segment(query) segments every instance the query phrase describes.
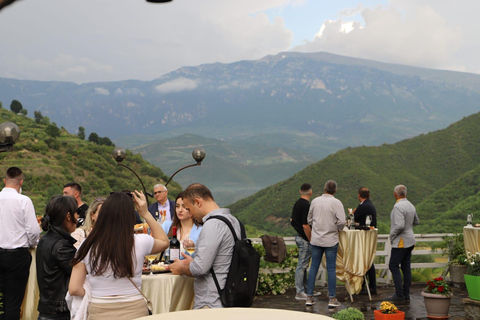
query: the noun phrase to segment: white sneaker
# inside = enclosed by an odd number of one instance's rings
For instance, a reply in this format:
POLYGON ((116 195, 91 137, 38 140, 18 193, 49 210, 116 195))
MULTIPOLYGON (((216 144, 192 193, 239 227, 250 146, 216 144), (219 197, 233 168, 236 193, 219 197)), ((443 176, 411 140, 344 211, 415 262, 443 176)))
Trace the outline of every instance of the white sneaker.
POLYGON ((307 296, 305 292, 299 292, 301 293, 296 293, 295 299, 298 300, 307 300, 307 296))
POLYGON ((321 294, 321 292, 315 291, 313 293, 314 298, 315 297, 322 295, 321 294))
POLYGON ((340 302, 335 298, 330 298, 329 300, 328 307, 337 307, 341 306, 340 302))
POLYGON ((307 297, 306 302, 306 304, 304 305, 308 306, 312 306, 316 303, 315 302, 313 297, 307 297))

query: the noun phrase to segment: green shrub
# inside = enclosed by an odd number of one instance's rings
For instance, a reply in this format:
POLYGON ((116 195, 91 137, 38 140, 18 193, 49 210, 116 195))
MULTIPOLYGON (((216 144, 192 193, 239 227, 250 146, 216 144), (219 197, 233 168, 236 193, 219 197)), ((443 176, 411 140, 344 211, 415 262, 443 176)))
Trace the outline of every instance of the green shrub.
POLYGON ((354 308, 350 307, 349 308, 341 310, 342 311, 337 312, 332 315, 332 318, 340 320, 364 320, 365 318, 362 312, 354 308))
POLYGON ((289 269, 289 271, 285 273, 279 273, 275 274, 271 273, 259 273, 259 279, 257 289, 257 295, 272 294, 274 295, 279 294, 284 294, 286 290, 295 287, 295 271, 298 261, 298 248, 295 246, 287 249, 287 254, 284 260, 281 264, 267 262, 264 260, 265 252, 263 245, 259 244, 254 244, 255 249, 258 251, 261 257, 260 268, 272 268, 289 269))

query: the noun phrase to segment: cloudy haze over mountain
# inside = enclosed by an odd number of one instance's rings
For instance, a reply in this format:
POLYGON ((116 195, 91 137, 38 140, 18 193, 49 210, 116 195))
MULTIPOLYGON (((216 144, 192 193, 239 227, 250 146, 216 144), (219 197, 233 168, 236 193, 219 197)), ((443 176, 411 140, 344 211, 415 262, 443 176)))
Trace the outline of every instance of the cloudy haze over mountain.
MULTIPOLYGON (((20 79, 73 81, 78 83, 132 79, 151 80, 180 67, 216 62, 229 63, 234 61, 258 59, 266 55, 291 50, 305 52, 325 51, 349 56, 423 67, 480 73, 480 40, 476 35, 476 15, 480 8, 480 2, 472 0, 461 0, 454 3, 444 0, 429 1, 425 0, 342 0, 336 1, 314 0, 176 0, 167 4, 151 4, 141 0, 91 0, 75 1, 53 0, 22 0, 4 9, 0 12, 0 77, 20 79)), ((159 92, 177 92, 181 90, 193 90, 197 84, 186 79, 180 79, 176 82, 161 85, 156 88, 159 92)), ((106 95, 114 93, 99 89, 97 93, 106 95)))

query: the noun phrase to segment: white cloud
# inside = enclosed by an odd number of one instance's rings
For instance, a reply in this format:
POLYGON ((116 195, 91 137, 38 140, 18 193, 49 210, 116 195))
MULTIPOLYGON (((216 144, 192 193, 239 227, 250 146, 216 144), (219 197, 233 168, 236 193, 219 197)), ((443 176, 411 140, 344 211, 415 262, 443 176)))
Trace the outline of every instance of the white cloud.
POLYGON ((156 90, 161 93, 168 93, 175 92, 188 91, 196 89, 198 86, 197 82, 194 80, 189 79, 181 77, 159 85, 155 87, 155 91, 156 90))
POLYGON ((363 21, 347 21, 342 18, 335 21, 325 21, 323 25, 313 40, 294 49, 303 52, 325 51, 345 55, 387 62, 433 68, 451 68, 463 39, 463 34, 459 27, 450 23, 438 12, 433 7, 426 5, 396 7, 392 5, 388 7, 364 8, 362 12, 363 21))
POLYGON ((96 94, 105 95, 110 95, 110 93, 108 89, 100 87, 97 87, 94 89, 96 94))

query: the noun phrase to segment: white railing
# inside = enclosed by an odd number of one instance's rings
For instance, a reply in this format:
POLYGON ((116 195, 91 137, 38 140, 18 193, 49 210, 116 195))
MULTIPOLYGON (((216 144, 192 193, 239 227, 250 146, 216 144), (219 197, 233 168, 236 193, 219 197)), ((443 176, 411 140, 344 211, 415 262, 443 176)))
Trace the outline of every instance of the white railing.
MULTIPOLYGON (((376 250, 376 257, 385 257, 385 262, 381 264, 375 263, 375 270, 382 270, 377 278, 377 283, 385 283, 392 284, 392 277, 388 267, 389 261, 390 260, 391 246, 388 234, 379 234, 377 240, 377 248, 385 248, 382 250, 376 250)), ((432 255, 432 249, 422 249, 418 244, 422 242, 434 242, 443 241, 443 236, 452 236, 452 233, 444 233, 440 234, 415 234, 415 238, 417 243, 417 247, 412 251, 412 255, 432 255)), ((417 268, 441 268, 445 267, 447 263, 429 262, 424 263, 412 263, 411 265, 412 269, 417 268)), ((325 286, 326 282, 326 270, 320 265, 317 284, 325 286)), ((290 269, 270 268, 268 269, 261 269, 261 272, 268 273, 279 273, 288 272, 290 269)), ((295 237, 284 237, 285 245, 295 245, 295 237)), ((255 243, 262 244, 261 238, 251 238, 252 242, 255 243)), ((438 253, 442 253, 439 250, 438 253)))

